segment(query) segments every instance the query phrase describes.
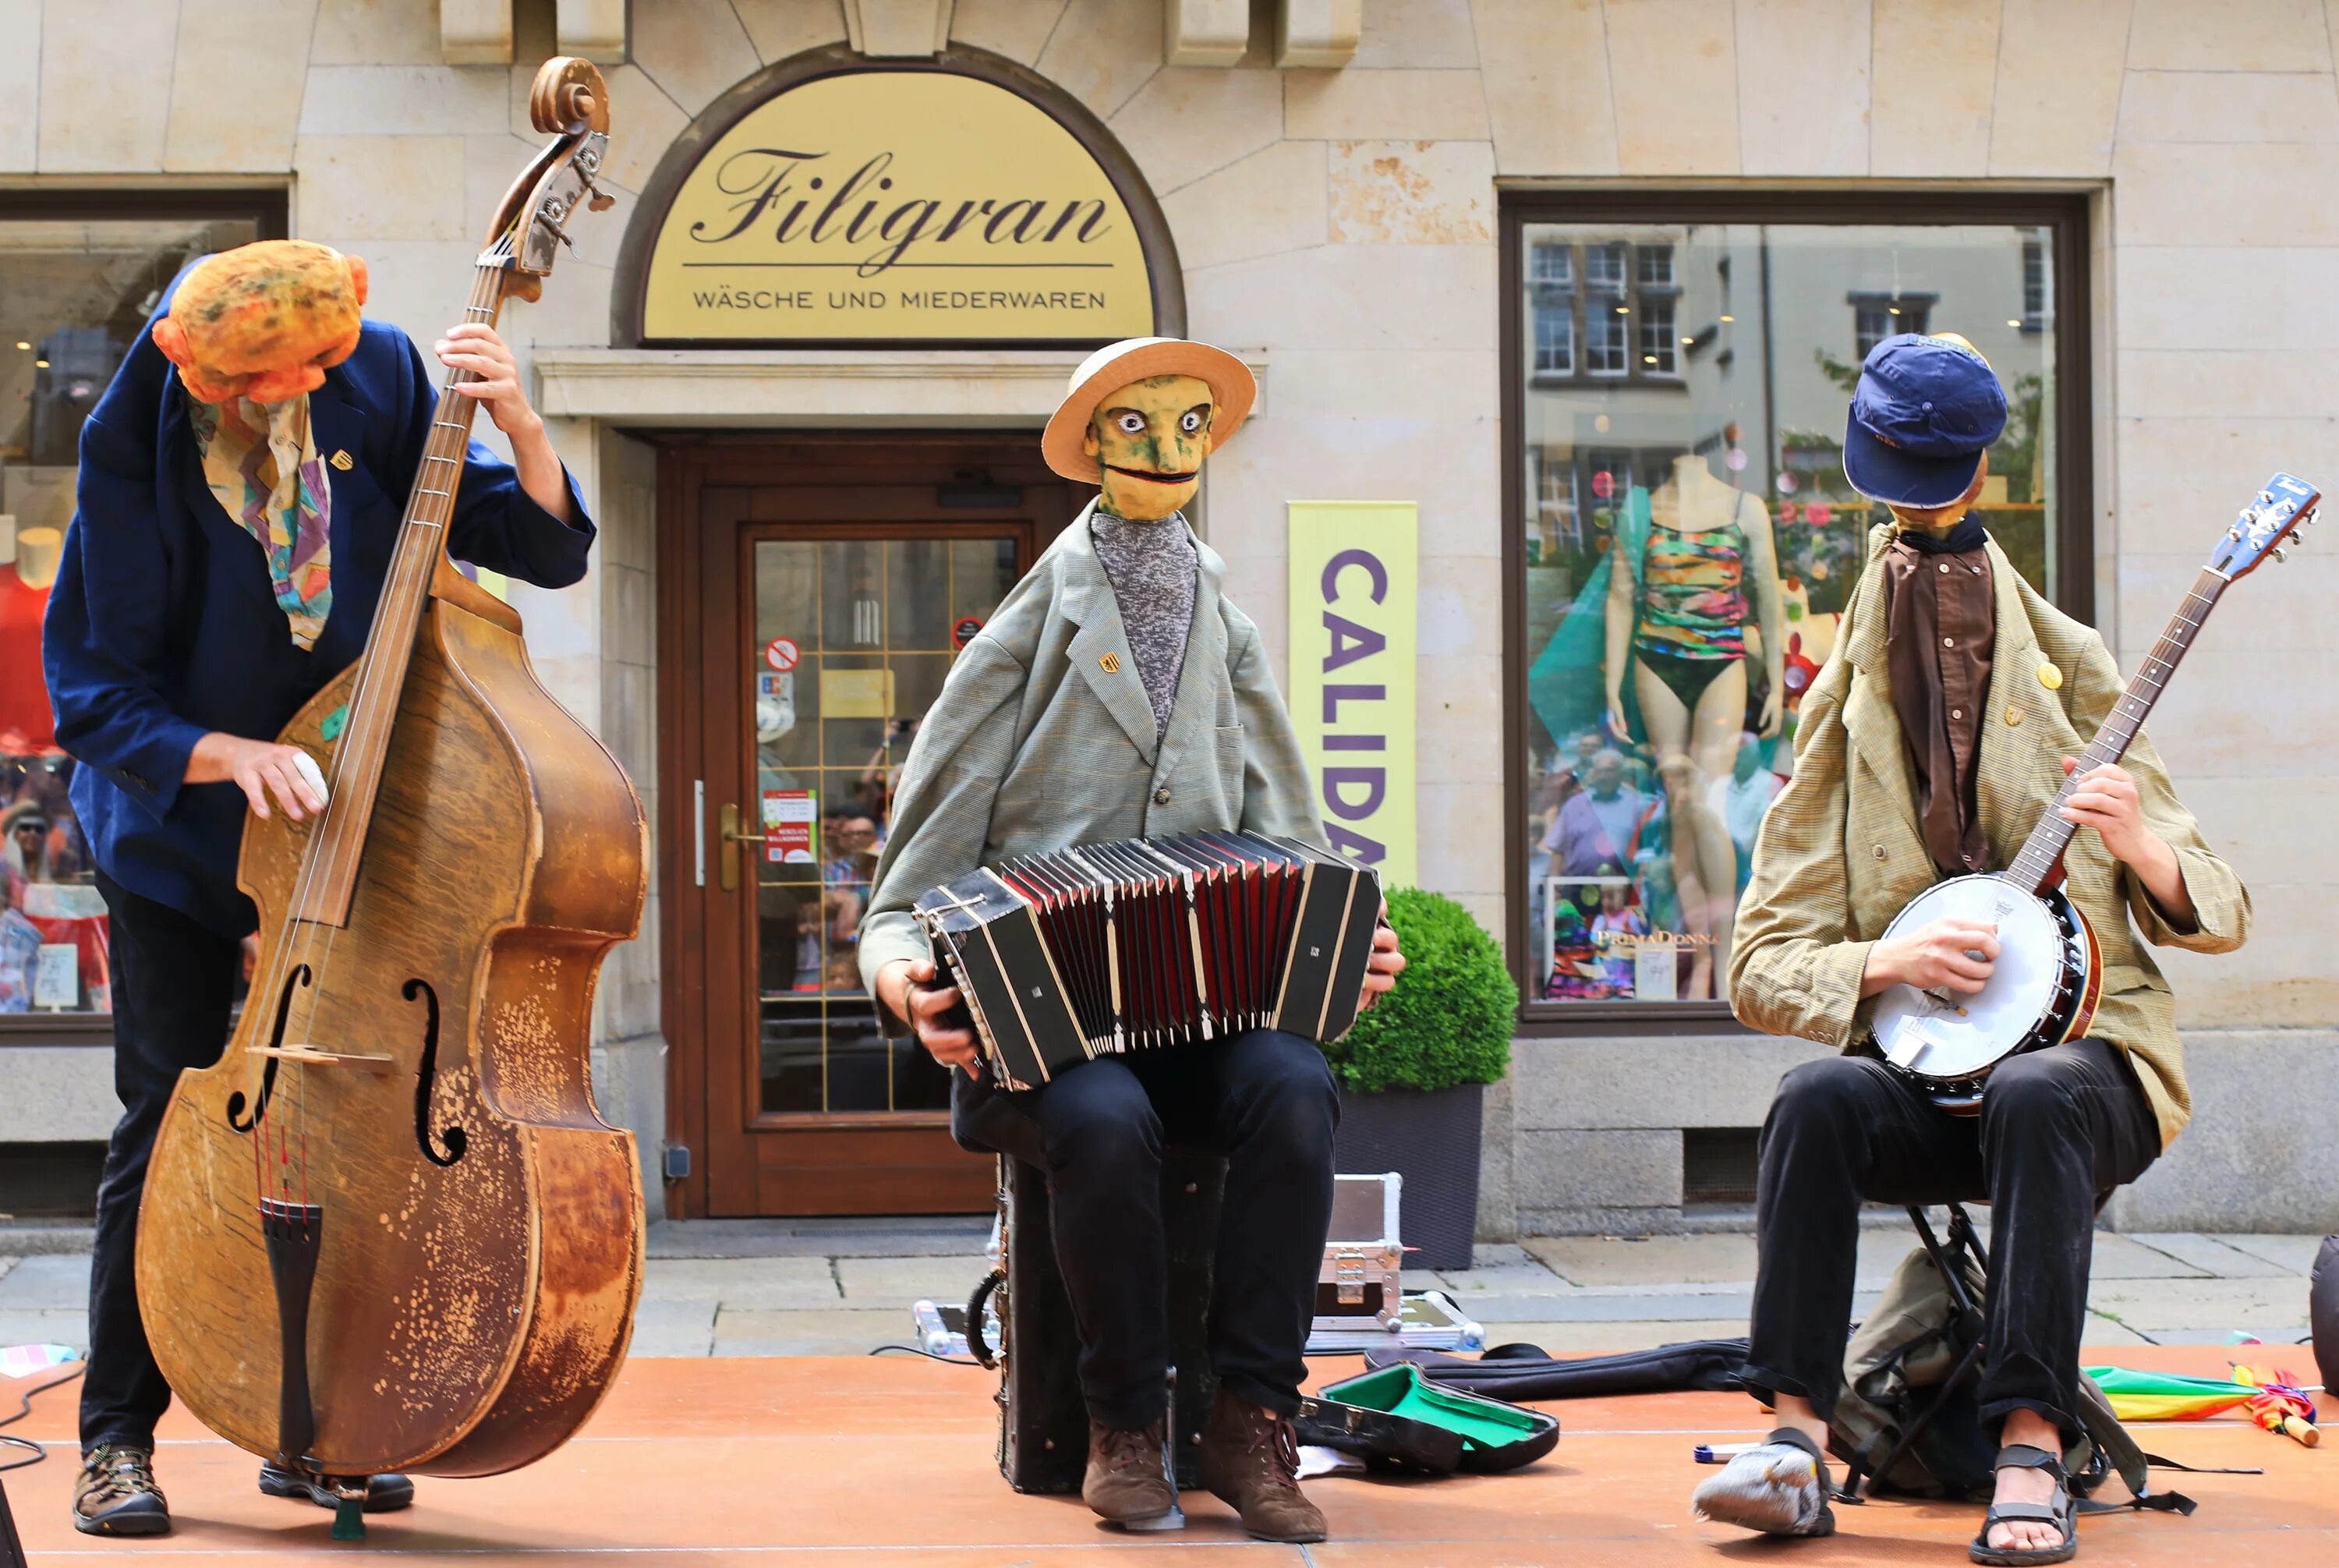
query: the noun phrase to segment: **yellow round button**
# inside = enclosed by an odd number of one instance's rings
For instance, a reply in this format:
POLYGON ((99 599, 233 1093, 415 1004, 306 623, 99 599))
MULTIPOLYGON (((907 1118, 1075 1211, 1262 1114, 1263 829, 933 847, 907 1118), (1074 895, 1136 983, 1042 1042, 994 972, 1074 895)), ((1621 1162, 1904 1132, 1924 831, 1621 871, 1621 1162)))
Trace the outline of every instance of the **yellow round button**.
POLYGON ((2018 706, 2010 705, 2006 710, 2005 716, 2005 722, 2010 725, 2018 725, 2022 721, 2022 714, 2018 706))
POLYGON ((2063 676, 2058 667, 2051 662, 2042 662, 2037 671, 2038 678, 2042 686, 2051 691, 2058 689, 2063 683, 2063 676))

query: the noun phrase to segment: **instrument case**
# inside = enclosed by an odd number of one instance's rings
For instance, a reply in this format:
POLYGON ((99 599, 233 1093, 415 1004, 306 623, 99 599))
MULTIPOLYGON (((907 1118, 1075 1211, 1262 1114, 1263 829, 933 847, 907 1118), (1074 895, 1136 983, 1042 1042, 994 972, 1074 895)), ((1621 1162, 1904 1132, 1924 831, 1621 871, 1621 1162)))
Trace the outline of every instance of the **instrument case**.
MULTIPOLYGON (((1443 1429, 1457 1436, 1461 1445, 1457 1467, 1466 1473, 1493 1474, 1519 1468, 1551 1453, 1561 1433, 1558 1418, 1547 1413, 1431 1384, 1411 1362, 1401 1362, 1325 1386, 1317 1402, 1354 1407, 1443 1429)), ((1320 1420, 1300 1425, 1300 1442, 1337 1447, 1342 1445, 1324 1435, 1326 1424, 1320 1420)))
POLYGON ((1399 1238, 1402 1175, 1391 1171, 1381 1175, 1336 1175, 1331 1221, 1319 1275, 1311 1335, 1350 1334, 1377 1327, 1385 1334, 1396 1334, 1403 1327, 1404 1302, 1401 1282, 1403 1250, 1399 1238))
MULTIPOLYGON (((1045 1173, 1012 1157, 1001 1159, 1004 1283, 994 1298, 1000 1325, 1000 1430, 996 1458, 1011 1487, 1022 1493, 1077 1494, 1085 1470, 1088 1418, 1077 1376, 1078 1336, 1055 1254, 1045 1173)), ((1170 1358, 1177 1374, 1172 1424, 1178 1484, 1181 1491, 1199 1487, 1199 1445, 1215 1397, 1207 1328, 1225 1170, 1225 1159, 1214 1151, 1170 1143, 1162 1148, 1161 1208, 1167 1244, 1170 1358)))

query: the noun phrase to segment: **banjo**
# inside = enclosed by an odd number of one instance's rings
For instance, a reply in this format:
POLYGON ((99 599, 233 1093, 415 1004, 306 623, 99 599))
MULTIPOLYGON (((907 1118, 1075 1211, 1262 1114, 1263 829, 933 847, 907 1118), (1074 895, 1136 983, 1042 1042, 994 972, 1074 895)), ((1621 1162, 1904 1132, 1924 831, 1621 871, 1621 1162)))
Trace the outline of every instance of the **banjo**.
POLYGON ((2282 543, 2312 516, 2320 498, 2315 487, 2289 474, 2276 473, 2220 537, 2198 579, 2006 871, 1953 877, 1937 883, 1907 905, 1883 932, 1887 939, 1946 918, 1996 925, 2001 952, 1982 991, 1974 994, 1899 984, 1879 994, 1871 1021, 1875 1042, 1887 1062, 1922 1085, 1943 1109, 1967 1115, 1979 1112, 1987 1078, 1998 1063, 2011 1056, 2084 1036, 2102 991, 2097 938, 2062 889, 2065 852, 2077 827, 2060 814, 2080 774, 2122 758, 2171 674, 2228 585, 2255 569, 2267 555, 2283 559, 2282 543))

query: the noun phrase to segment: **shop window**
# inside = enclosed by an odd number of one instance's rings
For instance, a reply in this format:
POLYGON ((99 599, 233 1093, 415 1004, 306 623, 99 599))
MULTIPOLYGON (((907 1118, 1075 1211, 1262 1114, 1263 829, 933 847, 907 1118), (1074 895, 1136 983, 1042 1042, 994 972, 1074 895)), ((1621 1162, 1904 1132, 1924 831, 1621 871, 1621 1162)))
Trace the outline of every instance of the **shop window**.
POLYGON ((1565 245, 1536 246, 1530 258, 1531 303, 1535 338, 1532 369, 1537 376, 1565 376, 1574 372, 1574 310, 1573 251, 1565 245))
MULTIPOLYGON (((80 430, 173 275, 191 258, 281 231, 262 210, 234 217, 136 215, 137 199, 125 197, 113 215, 69 198, 42 196, 0 204, 0 242, 6 252, 6 287, 0 290, 0 1016, 109 1013, 112 1001, 109 929, 89 850, 70 796, 75 763, 58 747, 41 660, 41 624, 74 520, 80 430)), ((153 202, 162 211, 199 209, 202 202, 175 198, 153 202)))
POLYGON ((1761 820, 1790 773, 1800 697, 1827 655, 1883 510, 1850 490, 1840 462, 1844 409, 1866 350, 1898 331, 1957 330, 1976 343, 2004 382, 2012 413, 1981 498, 1981 515, 2019 573, 2068 606, 2057 565, 2082 457, 2058 446, 2083 420, 2063 413, 2075 349, 2012 318, 2008 292, 2051 299, 2057 231, 2036 222, 1891 225, 1846 211, 1843 222, 1594 222, 1539 216, 1567 199, 1535 196, 1506 214, 1521 295, 1513 349, 1517 508, 1511 654, 1522 674, 1512 755, 1519 862, 1512 872, 1514 937, 1530 1012, 1562 1017, 1593 1004, 1702 1003, 1721 1014, 1732 922, 1761 820), (1570 376, 1543 374, 1546 279, 1575 278, 1580 369, 1570 376), (1847 301, 1854 311, 1852 345, 1836 311, 1847 301))

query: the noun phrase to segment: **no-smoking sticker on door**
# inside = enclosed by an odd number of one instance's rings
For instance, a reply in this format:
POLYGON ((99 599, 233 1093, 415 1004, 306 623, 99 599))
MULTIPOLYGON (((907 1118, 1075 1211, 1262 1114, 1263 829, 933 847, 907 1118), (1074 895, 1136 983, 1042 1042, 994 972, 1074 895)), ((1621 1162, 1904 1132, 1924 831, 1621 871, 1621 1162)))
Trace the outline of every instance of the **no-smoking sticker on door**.
POLYGON ((785 673, 794 669, 800 660, 800 651, 797 644, 786 637, 776 637, 768 643, 764 649, 764 660, 773 670, 785 673))

